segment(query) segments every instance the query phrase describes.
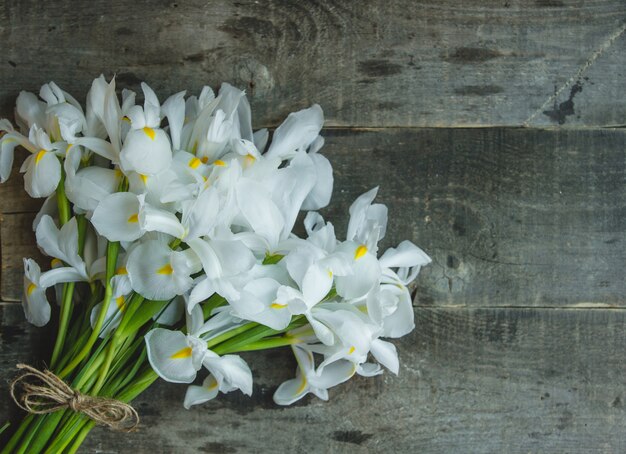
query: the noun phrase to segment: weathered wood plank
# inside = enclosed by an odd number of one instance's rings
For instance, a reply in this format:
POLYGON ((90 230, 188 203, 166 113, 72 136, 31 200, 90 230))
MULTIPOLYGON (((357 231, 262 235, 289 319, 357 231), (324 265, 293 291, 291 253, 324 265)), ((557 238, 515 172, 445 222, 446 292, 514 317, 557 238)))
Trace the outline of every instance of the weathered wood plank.
POLYGON ((44 199, 34 199, 28 196, 24 189, 23 176, 19 170, 28 153, 23 149, 19 147, 15 153, 15 159, 12 172, 8 180, 0 186, 0 214, 31 212, 38 211, 44 199))
POLYGON ((10 116, 15 97, 21 89, 37 90, 42 83, 53 79, 81 100, 94 76, 117 73, 119 86, 135 88, 144 78, 163 95, 186 89, 197 92, 204 83, 215 86, 226 80, 248 90, 259 124, 274 125, 290 111, 318 101, 324 108, 331 126, 438 126, 515 125, 623 125, 626 111, 622 95, 625 90, 626 4, 621 0, 505 1, 457 0, 369 0, 358 2, 318 1, 314 2, 198 0, 179 2, 100 0, 84 3, 67 0, 42 2, 4 2, 0 12, 2 55, 0 78, 0 113, 10 116))
POLYGON ((538 306, 623 305, 626 292, 622 269, 626 260, 626 252, 621 245, 626 226, 626 131, 547 131, 515 129, 409 130, 334 131, 329 134, 326 152, 335 167, 336 187, 333 204, 325 212, 341 233, 345 232, 345 217, 349 203, 360 193, 380 184, 379 200, 390 207, 388 234, 383 243, 388 246, 407 237, 424 248, 435 262, 424 270, 418 285, 417 297, 420 304, 490 306, 538 306))
MULTIPOLYGON (((328 403, 312 398, 295 407, 279 408, 270 401, 275 386, 292 375, 294 363, 287 351, 245 356, 254 371, 256 383, 252 399, 234 393, 187 412, 181 406, 185 385, 157 384, 135 402, 144 420, 139 433, 117 435, 101 428, 94 431, 81 452, 222 452, 426 452, 519 453, 538 452, 563 453, 622 453, 626 448, 625 411, 626 367, 623 356, 626 345, 626 310, 497 309, 443 309, 417 308, 415 333, 397 343, 402 363, 399 376, 386 375, 372 379, 356 378, 332 390, 328 403)), ((6 419, 9 406, 6 381, 15 373, 11 368, 15 361, 32 360, 45 337, 21 321, 21 308, 11 305, 0 307, 2 334, 0 346, 0 419, 6 419)))
POLYGON ((0 222, 0 262, 1 266, 0 277, 0 298, 4 301, 20 301, 23 289, 23 279, 24 267, 22 257, 34 258, 44 270, 49 269, 50 259, 46 259, 36 246, 35 235, 32 229, 33 213, 25 213, 23 214, 15 214, 3 215, 0 222))
MULTIPOLYGON (((342 236, 345 232, 349 204, 357 195, 376 185, 381 185, 379 199, 390 207, 390 226, 383 243, 385 248, 406 238, 423 247, 435 262, 424 270, 416 294, 421 305, 515 306, 624 306, 626 286, 623 276, 626 250, 621 246, 626 227, 626 130, 552 131, 513 129, 485 129, 443 130, 401 129, 396 130, 327 130, 325 153, 334 165, 336 181, 332 205, 323 212, 342 236)), ((4 299, 19 300, 21 289, 21 256, 36 253, 30 226, 32 214, 5 214, 2 226, 2 294, 4 299)))

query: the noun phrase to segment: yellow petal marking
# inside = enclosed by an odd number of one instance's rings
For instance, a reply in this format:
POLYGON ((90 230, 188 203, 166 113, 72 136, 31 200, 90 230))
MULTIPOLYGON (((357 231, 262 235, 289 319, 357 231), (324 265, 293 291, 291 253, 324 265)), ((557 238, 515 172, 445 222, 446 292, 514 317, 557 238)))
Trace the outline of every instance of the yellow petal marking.
POLYGON ((127 122, 127 123, 131 124, 131 121, 128 116, 124 116, 123 115, 122 120, 127 122))
POLYGON ((142 181, 145 186, 147 184, 148 176, 143 174, 138 174, 142 181))
POLYGON ((146 135, 152 140, 155 140, 156 133, 155 130, 149 127, 144 127, 143 130, 146 135))
POLYGON ((244 159, 245 166, 249 166, 253 164, 256 160, 256 158, 251 154, 247 154, 244 159))
POLYGON ((329 277, 332 278, 333 276, 333 272, 330 270, 327 271, 329 277))
POLYGON ((73 144, 69 143, 68 143, 65 153, 68 154, 70 149, 72 148, 73 144))
POLYGON ((213 164, 217 166, 223 167, 227 165, 226 164, 223 160, 215 160, 213 164))
POLYGON ((127 275, 128 273, 126 267, 121 267, 116 270, 116 274, 121 275, 127 275))
POLYGON ((208 161, 208 157, 206 156, 204 156, 200 158, 201 162, 204 164, 206 164, 208 161))
POLYGON ((194 157, 188 162, 188 166, 192 168, 193 169, 197 169, 202 163, 202 161, 196 157, 194 157))
POLYGON ((27 288, 27 294, 29 297, 32 293, 37 287, 34 283, 30 283, 27 288))
POLYGON ((270 307, 274 309, 283 309, 287 307, 287 305, 285 304, 280 304, 275 302, 273 303, 272 303, 270 307))
POLYGON ((168 263, 156 271, 158 273, 156 274, 169 275, 173 273, 173 269, 171 265, 168 263))
POLYGON ((307 381, 304 375, 301 376, 302 381, 300 386, 296 392, 296 394, 299 394, 304 391, 305 388, 307 384, 307 381))
POLYGON ((182 359, 187 358, 192 356, 192 348, 190 347, 186 347, 171 355, 170 359, 182 359))
POLYGON ((209 390, 214 390, 218 385, 217 381, 213 381, 207 388, 209 390))
POLYGON ((120 296, 115 299, 115 301, 117 306, 120 311, 124 311, 126 307, 124 297, 122 296, 120 296))
POLYGON ((366 246, 365 245, 361 245, 356 248, 354 259, 357 260, 364 256, 367 252, 368 251, 366 246))
POLYGON ((37 165, 45 155, 47 152, 47 151, 42 149, 36 154, 35 159, 35 164, 37 165))
POLYGON ((138 221, 138 213, 135 213, 130 216, 127 221, 130 223, 137 223, 138 221))
POLYGON ((63 264, 61 260, 57 258, 53 258, 51 261, 51 267, 53 268, 57 266, 61 266, 63 264))
POLYGON ((351 346, 348 352, 348 354, 352 354, 355 350, 355 347, 353 346, 351 346))
POLYGON ((114 168, 114 173, 116 178, 118 178, 122 176, 123 176, 123 171, 122 173, 121 169, 117 168, 115 170, 114 168))

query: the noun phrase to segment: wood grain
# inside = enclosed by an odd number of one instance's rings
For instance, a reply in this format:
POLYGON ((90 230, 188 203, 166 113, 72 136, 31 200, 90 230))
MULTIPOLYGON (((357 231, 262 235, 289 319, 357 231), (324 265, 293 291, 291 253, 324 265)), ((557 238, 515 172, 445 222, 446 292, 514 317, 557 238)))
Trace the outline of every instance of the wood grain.
POLYGON ((379 200, 389 206, 389 228, 382 245, 390 246, 408 237, 433 257, 433 264, 425 268, 418 282, 417 299, 423 305, 515 306, 624 306, 626 290, 623 270, 626 259, 623 237, 626 230, 626 130, 552 131, 489 128, 485 129, 442 129, 335 131, 328 134, 326 154, 334 165, 336 182, 333 202, 325 213, 342 235, 345 231, 348 206, 357 195, 380 184, 379 200))
MULTIPOLYGON (((193 453, 302 452, 417 452, 440 453, 461 452, 484 453, 622 453, 626 448, 625 413, 626 365, 623 356, 626 345, 626 310, 502 309, 449 309, 417 308, 415 332, 397 343, 401 360, 400 376, 386 375, 372 379, 356 378, 331 390, 329 403, 310 397, 294 407, 276 407, 270 398, 277 384, 293 375, 294 362, 287 351, 245 356, 255 374, 255 388, 251 399, 234 392, 188 412, 181 406, 186 386, 158 383, 135 402, 144 422, 139 433, 116 435, 105 429, 95 429, 80 452, 136 453, 165 452, 193 453)), ((45 334, 24 324, 20 308, 13 305, 0 306, 1 325, 0 358, 0 421, 17 413, 7 399, 6 382, 14 374, 13 363, 40 358, 38 349, 47 343, 45 334)))
MULTIPOLYGON (((385 249, 405 239, 413 240, 432 256, 433 264, 424 269, 417 286, 417 304, 430 305, 575 307, 624 306, 626 249, 622 246, 626 227, 626 130, 549 131, 514 129, 396 129, 358 130, 327 130, 325 153, 333 163, 336 180, 332 203, 323 213, 335 226, 339 235, 345 235, 349 205, 357 195, 380 184, 379 201, 388 204, 390 211, 389 231, 382 244, 385 249)), ((5 300, 18 300, 21 293, 22 257, 37 253, 30 227, 33 214, 6 213, 2 222, 2 295, 5 300)), ((5 187, 0 187, 0 200, 5 192, 5 187)))
POLYGON ((247 89, 260 125, 275 125, 291 110, 317 102, 325 108, 329 126, 422 126, 547 125, 584 126, 625 124, 626 108, 622 100, 626 85, 626 4, 621 0, 506 0, 423 0, 367 0, 356 2, 321 0, 315 2, 230 0, 152 1, 95 0, 88 3, 65 0, 41 2, 31 0, 19 2, 3 1, 0 10, 2 57, 0 64, 0 114, 11 117, 14 100, 20 89, 37 90, 42 83, 53 80, 82 100, 91 80, 102 72, 109 76, 116 73, 119 86, 137 89, 140 81, 145 79, 163 96, 186 88, 198 93, 204 83, 215 87, 224 80, 247 89))
POLYGON ((43 256, 36 245, 35 235, 32 229, 33 213, 20 214, 4 215, 0 222, 0 261, 1 265, 0 278, 0 298, 5 301, 20 301, 23 289, 23 283, 24 267, 22 258, 34 258, 44 271, 50 269, 50 259, 43 256))

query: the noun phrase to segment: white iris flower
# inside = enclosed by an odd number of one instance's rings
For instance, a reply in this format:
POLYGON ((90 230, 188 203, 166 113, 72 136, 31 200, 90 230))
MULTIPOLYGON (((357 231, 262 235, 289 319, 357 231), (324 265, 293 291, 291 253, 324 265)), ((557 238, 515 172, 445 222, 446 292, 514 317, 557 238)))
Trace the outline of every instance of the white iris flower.
MULTIPOLYGON (((129 303, 144 300, 165 304, 163 311, 152 315, 154 326, 145 337, 148 359, 155 372, 166 381, 190 384, 183 403, 186 409, 237 389, 248 395, 253 391, 251 370, 237 353, 291 345, 298 364, 296 377, 279 386, 273 398, 277 404, 288 405, 310 393, 327 400, 328 390, 355 375, 371 376, 400 370, 397 348, 385 339, 404 336, 416 327, 409 287, 430 258, 409 240, 379 255, 379 241, 385 237, 389 212, 385 206, 374 202, 378 187, 360 195, 350 206, 346 240, 337 240, 334 226, 315 211, 329 204, 334 186, 331 162, 321 154, 324 116, 318 104, 290 114, 271 135, 266 128, 253 132, 250 106, 243 91, 225 83, 216 94, 207 86, 195 97, 181 91, 160 102, 152 88, 142 82, 143 105, 136 105, 136 93, 124 89, 119 98, 115 81, 99 76, 91 85, 84 110, 74 98, 51 81, 37 94, 21 92, 16 105, 17 130, 6 120, 0 119, 0 183, 9 179, 17 146, 29 153, 23 165, 25 188, 30 196, 45 199, 32 225, 41 251, 52 258, 51 269, 43 272, 33 259, 25 259, 23 308, 29 322, 41 327, 52 317, 46 291, 53 286, 59 300, 74 302, 69 289, 78 288, 106 295, 105 300, 94 300, 86 319, 105 338, 137 314, 146 315, 138 307, 128 310, 129 303), (304 238, 293 233, 297 220, 304 215, 304 238), (202 368, 209 372, 200 384, 193 384, 202 368), (179 321, 186 315, 186 329, 179 321)), ((76 304, 73 313, 61 311, 72 324, 81 305, 76 304)))

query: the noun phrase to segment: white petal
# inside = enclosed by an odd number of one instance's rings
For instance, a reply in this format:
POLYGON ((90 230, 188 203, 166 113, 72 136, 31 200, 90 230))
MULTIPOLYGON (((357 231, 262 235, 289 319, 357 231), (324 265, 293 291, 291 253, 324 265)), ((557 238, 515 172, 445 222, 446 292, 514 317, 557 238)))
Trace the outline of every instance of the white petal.
POLYGON ((55 191, 61 176, 61 165, 58 159, 54 153, 49 151, 42 150, 28 158, 27 170, 24 176, 25 188, 28 194, 34 198, 47 197, 55 191))
POLYGON ((14 156, 14 150, 17 145, 19 145, 18 141, 14 138, 14 134, 8 134, 0 137, 0 183, 4 183, 9 177, 13 166, 14 156))
MULTIPOLYGON (((386 337, 395 338, 401 337, 411 332, 415 327, 414 314, 411 297, 406 287, 401 289, 394 285, 380 287, 385 289, 380 292, 380 300, 379 304, 386 305, 393 305, 394 309, 390 314, 384 316, 382 320, 383 331, 382 335, 386 337)), ((371 306, 368 301, 368 308, 371 306)))
POLYGON ((237 202, 241 212, 252 229, 255 233, 265 238, 273 246, 277 244, 284 226, 285 221, 281 212, 262 186, 258 183, 246 178, 240 178, 237 188, 237 202))
POLYGON ((363 245, 359 245, 351 242, 346 242, 338 246, 337 250, 346 254, 346 256, 352 259, 352 263, 353 274, 345 276, 336 276, 335 281, 336 289, 338 294, 347 299, 359 298, 366 295, 380 280, 381 272, 380 266, 375 256, 366 249, 363 253, 363 245))
POLYGON ((272 189, 272 199, 280 211, 284 220, 284 225, 282 231, 282 237, 285 238, 291 233, 299 211, 305 199, 313 188, 315 183, 315 168, 311 159, 308 154, 302 151, 295 156, 288 167, 278 170, 270 181, 272 189))
POLYGON ((85 281, 87 280, 84 274, 71 267, 58 267, 50 270, 42 274, 40 280, 41 287, 48 288, 60 283, 77 282, 85 281))
POLYGON ((84 147, 109 160, 115 164, 119 164, 119 154, 111 143, 102 139, 93 137, 80 137, 74 141, 73 145, 79 145, 84 147))
POLYGON ((21 91, 18 96, 16 102, 16 115, 24 121, 26 122, 29 129, 32 125, 36 124, 42 127, 45 125, 45 112, 46 104, 39 100, 37 96, 31 92, 21 91))
POLYGON ((395 267, 412 267, 418 265, 423 266, 431 262, 430 258, 425 252, 408 240, 405 240, 399 244, 397 248, 389 248, 380 258, 381 267, 397 268, 395 267))
POLYGON ((346 381, 352 377, 356 371, 356 367, 352 362, 345 360, 339 360, 326 366, 315 374, 309 374, 309 383, 314 387, 324 389, 328 389, 346 381))
POLYGON ((217 192, 210 188, 202 191, 194 201, 186 205, 183 211, 182 222, 188 230, 187 234, 187 238, 195 238, 209 234, 212 228, 215 224, 218 216, 220 201, 217 192))
POLYGON ((379 339, 377 339, 371 342, 371 352, 375 359, 392 372, 397 375, 399 370, 399 361, 396 348, 393 344, 379 339))
POLYGON ((384 371, 379 364, 369 363, 363 363, 357 365, 356 372, 360 375, 366 377, 372 377, 384 373, 384 371))
POLYGON ((188 410, 192 406, 204 403, 215 398, 219 392, 219 385, 214 376, 210 375, 209 374, 203 382, 202 386, 190 385, 187 389, 184 400, 184 407, 188 410))
POLYGON ((335 337, 332 331, 324 324, 316 319, 314 314, 312 315, 307 315, 307 319, 313 329, 315 334, 319 341, 326 345, 334 345, 335 341, 335 337))
POLYGON ((111 143, 116 150, 120 150, 121 130, 121 110, 115 89, 115 78, 105 87, 104 105, 100 115, 102 115, 101 119, 107 131, 111 143))
POLYGON ((129 256, 126 268, 134 290, 146 298, 154 300, 170 300, 177 295, 181 295, 191 288, 193 281, 190 275, 190 270, 184 265, 185 261, 180 252, 171 251, 167 245, 158 240, 149 240, 133 249, 129 256))
POLYGON ((302 373, 298 371, 297 377, 294 379, 288 380, 282 383, 276 390, 273 396, 273 400, 278 405, 290 405, 299 400, 307 394, 310 389, 306 379, 302 373))
POLYGON ((80 208, 86 211, 94 211, 103 199, 117 190, 119 184, 120 178, 118 174, 115 170, 92 166, 79 170, 76 176, 67 178, 65 184, 66 195, 70 201, 80 208))
POLYGON ((76 218, 74 217, 59 230, 50 216, 44 215, 39 223, 37 227, 36 234, 37 242, 40 248, 49 256, 57 258, 73 267, 87 280, 86 266, 78 253, 78 231, 76 218))
POLYGON ((172 331, 160 328, 156 328, 145 335, 147 353, 149 361, 153 369, 160 377, 169 382, 178 383, 191 383, 195 379, 197 372, 192 363, 192 353, 191 348, 187 341, 187 337, 179 331, 172 331))
POLYGON ((268 141, 269 135, 267 128, 263 128, 253 133, 253 141, 257 149, 261 154, 264 151, 268 141))
POLYGON ((141 87, 144 94, 144 113, 146 120, 146 124, 151 127, 157 127, 160 122, 160 104, 156 95, 152 89, 144 82, 142 82, 141 87))
POLYGON ((239 389, 245 394, 249 396, 252 394, 252 390, 253 380, 250 368, 242 358, 236 355, 227 355, 217 358, 206 358, 203 365, 215 375, 222 375, 224 383, 221 384, 220 388, 224 388, 230 390, 235 389, 239 389))
POLYGON ((310 308, 311 307, 321 301, 328 293, 331 290, 333 282, 333 276, 331 271, 322 267, 317 264, 313 264, 306 272, 302 282, 302 292, 305 300, 310 308))
POLYGON ((314 164, 316 176, 315 185, 307 196, 302 205, 302 210, 317 210, 327 206, 330 201, 333 189, 333 178, 332 167, 327 158, 319 154, 312 154, 310 156, 314 164))
POLYGON ((167 211, 152 207, 145 203, 140 210, 138 216, 140 227, 146 231, 154 231, 164 233, 175 237, 176 238, 183 238, 185 235, 185 229, 178 219, 175 215, 167 211))
POLYGON ((35 326, 44 326, 50 320, 51 309, 46 297, 46 288, 41 286, 39 281, 41 273, 39 267, 35 261, 31 259, 24 259, 24 267, 25 271, 23 284, 24 284, 22 299, 22 306, 27 320, 35 326))
POLYGON ((252 252, 240 240, 213 240, 209 243, 217 256, 221 264, 221 268, 224 275, 234 275, 248 271, 254 266, 256 260, 252 252))
POLYGON ((144 129, 131 129, 125 139, 120 155, 120 162, 125 172, 132 171, 146 175, 154 175, 166 169, 170 166, 172 159, 172 152, 170 143, 167 134, 162 129, 145 127, 144 129))
POLYGON ((267 157, 278 157, 282 159, 290 156, 298 150, 307 148, 314 140, 318 135, 323 125, 323 112, 319 105, 316 104, 309 108, 294 113, 290 113, 286 120, 275 130, 270 147, 266 154, 267 157))
POLYGON ((141 229, 138 220, 140 205, 139 201, 136 195, 126 192, 122 192, 112 194, 104 198, 97 207, 94 212, 91 221, 98 233, 111 241, 133 241, 141 237, 144 233, 141 229))
POLYGON ((168 118, 169 130, 172 140, 172 146, 174 150, 180 149, 181 134, 185 118, 185 99, 184 101, 185 90, 169 97, 164 103, 160 111, 168 118))
POLYGON ((215 293, 217 290, 214 279, 204 278, 197 283, 193 288, 187 300, 187 311, 189 312, 199 303, 205 300, 215 293))

